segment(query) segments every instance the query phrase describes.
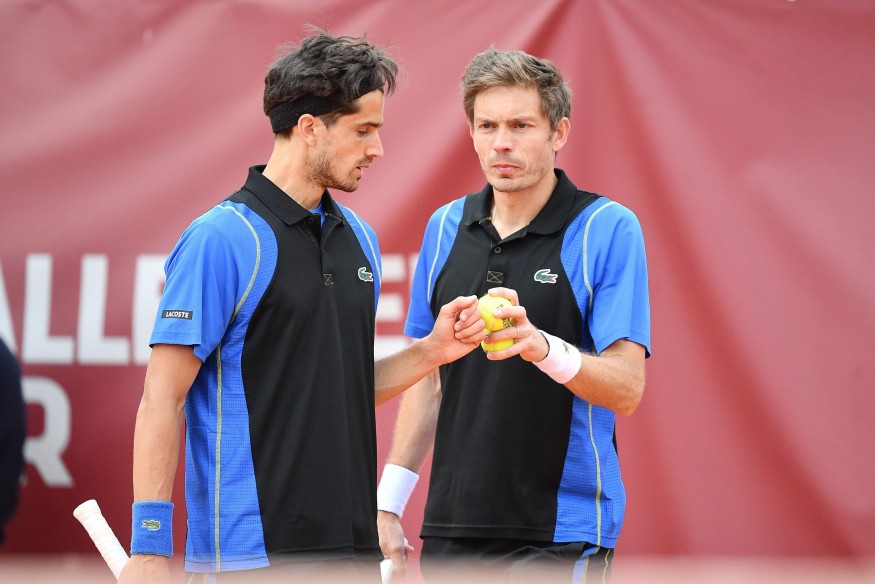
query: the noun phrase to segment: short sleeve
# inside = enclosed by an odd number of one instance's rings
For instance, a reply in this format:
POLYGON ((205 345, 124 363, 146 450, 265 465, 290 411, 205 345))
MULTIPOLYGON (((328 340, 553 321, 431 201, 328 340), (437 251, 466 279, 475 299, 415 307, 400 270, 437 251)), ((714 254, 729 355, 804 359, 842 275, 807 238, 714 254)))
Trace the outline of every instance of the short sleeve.
POLYGON ((149 345, 164 343, 193 346, 197 357, 204 361, 219 345, 232 318, 240 295, 241 273, 250 274, 255 261, 255 253, 246 242, 253 239, 251 232, 237 215, 221 207, 216 207, 190 225, 184 232, 165 263, 166 282, 149 345))
POLYGON ((592 306, 588 319, 591 334, 597 352, 601 352, 616 340, 625 338, 642 345, 650 356, 650 312, 647 265, 643 233, 637 217, 628 209, 617 203, 603 208, 601 213, 593 218, 589 241, 594 247, 591 268, 592 272, 592 306))
POLYGON ((447 204, 435 211, 429 220, 425 231, 412 282, 408 314, 404 329, 406 335, 416 338, 421 338, 429 334, 433 329, 435 318, 431 308, 431 301, 436 279, 444 265, 452 248, 464 208, 464 197, 447 204))

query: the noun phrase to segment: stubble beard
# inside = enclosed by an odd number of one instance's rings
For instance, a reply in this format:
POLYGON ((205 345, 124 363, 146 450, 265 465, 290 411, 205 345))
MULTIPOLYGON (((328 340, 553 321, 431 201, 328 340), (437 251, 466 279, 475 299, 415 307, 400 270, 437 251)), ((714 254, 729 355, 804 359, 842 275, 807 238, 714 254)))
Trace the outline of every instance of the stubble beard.
POLYGON ((331 159, 328 154, 329 149, 325 148, 315 158, 312 168, 309 173, 309 179, 315 184, 321 185, 325 188, 340 190, 346 192, 354 192, 359 187, 359 180, 355 178, 349 178, 345 179, 338 177, 331 165, 331 159))
POLYGON ((530 159, 529 164, 524 163, 523 160, 515 158, 500 157, 482 163, 483 170, 489 183, 495 191, 506 193, 520 192, 528 189, 540 182, 548 170, 548 165, 545 160, 535 159, 530 159), (492 174, 490 165, 500 161, 505 161, 519 166, 516 172, 522 174, 515 177, 509 177, 492 174))
MULTIPOLYGON (((487 174, 487 179, 494 190, 505 193, 510 193, 523 191, 531 187, 539 181, 544 169, 540 164, 534 167, 528 166, 520 166, 517 172, 522 171, 522 176, 511 177, 491 175, 487 174)), ((483 171, 489 171, 488 168, 483 171)))

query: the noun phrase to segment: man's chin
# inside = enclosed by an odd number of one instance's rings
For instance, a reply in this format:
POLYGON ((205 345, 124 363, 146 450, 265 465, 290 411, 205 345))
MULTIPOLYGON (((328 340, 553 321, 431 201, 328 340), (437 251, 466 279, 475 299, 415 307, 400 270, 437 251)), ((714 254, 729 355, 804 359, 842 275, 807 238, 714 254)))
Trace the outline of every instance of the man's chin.
POLYGON ((493 177, 488 181, 495 191, 506 193, 516 192, 522 190, 523 186, 521 182, 509 178, 493 177))
POLYGON ((359 186, 359 181, 355 181, 354 183, 335 184, 327 188, 341 191, 350 193, 356 191, 359 186))

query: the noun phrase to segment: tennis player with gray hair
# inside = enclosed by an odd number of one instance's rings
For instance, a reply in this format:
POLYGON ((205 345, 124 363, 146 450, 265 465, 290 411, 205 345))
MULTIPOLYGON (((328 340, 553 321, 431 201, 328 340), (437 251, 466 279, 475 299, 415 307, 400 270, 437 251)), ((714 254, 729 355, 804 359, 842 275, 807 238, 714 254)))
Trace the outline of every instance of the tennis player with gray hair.
POLYGON ((392 448, 378 488, 378 520, 382 549, 404 572, 403 533, 399 520, 432 444, 433 460, 423 527, 422 572, 430 582, 477 576, 500 582, 606 582, 623 520, 626 499, 615 441, 615 417, 633 413, 643 396, 646 358, 650 351, 650 319, 647 271, 642 230, 633 212, 613 200, 578 189, 555 163, 570 134, 571 93, 559 70, 550 62, 522 52, 490 49, 474 57, 462 78, 463 102, 474 146, 487 182, 483 189, 438 208, 427 225, 414 279, 405 333, 415 338, 425 337, 440 318, 440 305, 455 296, 492 294, 507 297, 511 305, 494 311, 507 327, 488 334, 487 343, 514 342, 507 348, 490 352, 476 351, 433 372, 402 398, 392 448))

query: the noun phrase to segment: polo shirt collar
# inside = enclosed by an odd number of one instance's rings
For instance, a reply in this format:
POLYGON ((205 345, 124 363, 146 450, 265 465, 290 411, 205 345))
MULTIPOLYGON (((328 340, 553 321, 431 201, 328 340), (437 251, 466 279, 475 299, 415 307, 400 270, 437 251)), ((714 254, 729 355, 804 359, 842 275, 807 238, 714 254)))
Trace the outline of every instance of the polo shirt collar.
MULTIPOLYGON (((271 212, 288 225, 292 225, 302 220, 312 216, 311 211, 303 207, 262 174, 266 165, 250 167, 247 179, 243 188, 253 193, 271 212)), ((342 214, 326 189, 322 197, 323 212, 327 215, 333 215, 339 217, 342 222, 346 222, 342 214)))
MULTIPOLYGON (((549 199, 544 207, 527 227, 525 232, 541 234, 549 234, 557 232, 564 227, 571 213, 577 189, 567 176, 562 169, 555 168, 554 172, 558 181, 549 199)), ((462 221, 467 226, 481 222, 490 216, 493 196, 493 190, 491 185, 487 183, 483 190, 470 196, 464 211, 462 221)))

